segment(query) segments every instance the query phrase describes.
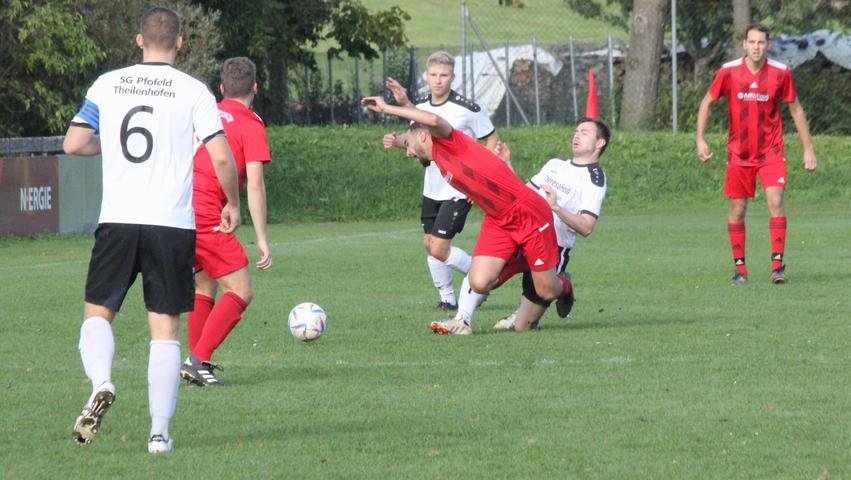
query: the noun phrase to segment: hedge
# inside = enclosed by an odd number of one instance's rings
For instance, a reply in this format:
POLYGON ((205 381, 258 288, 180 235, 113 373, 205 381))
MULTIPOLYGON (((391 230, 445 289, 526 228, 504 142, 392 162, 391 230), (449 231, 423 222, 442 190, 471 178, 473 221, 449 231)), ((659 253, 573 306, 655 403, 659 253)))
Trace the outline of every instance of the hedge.
MULTIPOLYGON (((404 129, 400 123, 386 126, 272 127, 267 130, 273 161, 266 170, 270 222, 309 221, 387 220, 417 217, 421 199, 423 171, 421 166, 398 149, 386 151, 381 147, 381 137, 386 131, 404 129)), ((616 131, 608 148, 601 160, 609 182, 606 205, 642 208, 647 205, 692 204, 720 201, 724 173, 725 134, 712 134, 707 138, 716 155, 709 163, 701 163, 695 152, 693 133, 673 134, 661 132, 634 132, 616 131)), ((803 201, 851 200, 851 137, 816 136, 814 140, 819 166, 817 172, 807 173, 803 168, 800 142, 796 135, 786 135, 789 184, 788 198, 803 201)), ((527 179, 552 157, 569 158, 572 127, 557 126, 503 129, 498 132, 510 145, 516 171, 523 179, 527 179)))

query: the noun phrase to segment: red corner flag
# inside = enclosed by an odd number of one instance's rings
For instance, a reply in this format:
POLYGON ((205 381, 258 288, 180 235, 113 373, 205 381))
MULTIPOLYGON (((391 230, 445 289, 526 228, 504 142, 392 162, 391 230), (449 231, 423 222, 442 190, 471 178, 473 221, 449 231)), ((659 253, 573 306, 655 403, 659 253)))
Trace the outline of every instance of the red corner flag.
POLYGON ((596 81, 593 69, 589 69, 588 74, 588 94, 586 102, 585 116, 589 118, 600 118, 597 94, 596 81))

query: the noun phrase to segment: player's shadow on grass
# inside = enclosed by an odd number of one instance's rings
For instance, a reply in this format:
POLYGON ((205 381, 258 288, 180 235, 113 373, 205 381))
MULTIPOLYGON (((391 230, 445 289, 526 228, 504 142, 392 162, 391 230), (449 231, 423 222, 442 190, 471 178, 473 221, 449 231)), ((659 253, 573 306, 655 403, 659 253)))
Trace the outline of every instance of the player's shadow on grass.
MULTIPOLYGON (((612 318, 609 320, 588 320, 587 317, 580 320, 579 318, 574 319, 544 318, 537 332, 545 332, 549 330, 584 330, 631 327, 644 326, 673 325, 677 324, 684 325, 694 324, 698 319, 672 315, 665 317, 648 315, 643 317, 637 317, 633 316, 627 319, 612 318)), ((475 335, 506 334, 514 334, 517 332, 511 331, 500 331, 487 328, 483 330, 475 330, 475 335)))

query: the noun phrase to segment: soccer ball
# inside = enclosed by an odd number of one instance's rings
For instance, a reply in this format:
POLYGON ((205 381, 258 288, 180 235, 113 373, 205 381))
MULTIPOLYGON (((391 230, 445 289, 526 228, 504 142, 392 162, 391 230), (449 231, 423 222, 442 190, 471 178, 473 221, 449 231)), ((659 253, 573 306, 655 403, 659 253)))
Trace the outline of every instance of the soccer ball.
POLYGON ((293 336, 298 339, 304 341, 311 341, 321 336, 324 332, 326 328, 327 322, 326 314, 322 307, 310 302, 305 302, 297 305, 290 311, 288 322, 289 329, 293 336))

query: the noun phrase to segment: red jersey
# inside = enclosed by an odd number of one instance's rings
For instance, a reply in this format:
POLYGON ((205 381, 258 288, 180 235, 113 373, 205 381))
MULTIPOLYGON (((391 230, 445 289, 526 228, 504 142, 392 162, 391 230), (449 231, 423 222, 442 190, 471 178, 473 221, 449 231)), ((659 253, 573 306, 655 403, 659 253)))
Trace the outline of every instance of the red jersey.
POLYGON ((459 130, 453 129, 449 138, 432 137, 433 143, 432 158, 446 181, 453 187, 468 196, 470 200, 479 205, 486 214, 499 218, 514 202, 529 190, 522 180, 495 154, 459 130))
MULTIPOLYGON (((246 179, 246 163, 251 162, 269 162, 271 158, 267 142, 264 123, 256 114, 240 102, 232 99, 225 99, 218 104, 218 110, 228 143, 235 159, 239 188, 243 189, 246 179)), ((219 225, 221 212, 227 200, 217 176, 207 149, 202 144, 194 155, 193 207, 196 215, 196 228, 219 225)))
POLYGON ((709 89, 709 94, 716 100, 722 96, 726 96, 728 100, 728 161, 741 165, 758 165, 768 160, 783 159, 783 143, 780 109, 780 102, 791 103, 797 98, 790 69, 783 63, 768 59, 756 73, 750 72, 744 57, 725 64, 721 67, 709 89))

